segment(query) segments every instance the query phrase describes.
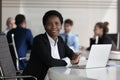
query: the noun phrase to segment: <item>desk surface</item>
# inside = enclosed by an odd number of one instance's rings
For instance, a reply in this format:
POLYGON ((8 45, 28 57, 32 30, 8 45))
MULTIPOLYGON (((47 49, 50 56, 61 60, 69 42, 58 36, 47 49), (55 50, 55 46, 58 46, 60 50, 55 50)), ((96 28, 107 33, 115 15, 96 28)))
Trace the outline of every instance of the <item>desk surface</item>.
POLYGON ((54 67, 49 69, 48 74, 50 79, 53 80, 120 80, 120 61, 109 61, 109 65, 110 65, 109 67, 101 68, 87 69, 77 69, 62 67, 54 67))

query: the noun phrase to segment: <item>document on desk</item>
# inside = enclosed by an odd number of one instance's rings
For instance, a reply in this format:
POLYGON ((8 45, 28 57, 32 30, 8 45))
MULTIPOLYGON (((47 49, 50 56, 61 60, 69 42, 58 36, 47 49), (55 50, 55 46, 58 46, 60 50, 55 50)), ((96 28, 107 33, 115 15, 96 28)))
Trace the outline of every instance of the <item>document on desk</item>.
POLYGON ((109 57, 109 59, 110 59, 113 60, 111 59, 116 60, 120 60, 120 51, 111 51, 111 53, 109 57))
POLYGON ((111 51, 112 54, 119 54, 120 56, 120 51, 111 51))

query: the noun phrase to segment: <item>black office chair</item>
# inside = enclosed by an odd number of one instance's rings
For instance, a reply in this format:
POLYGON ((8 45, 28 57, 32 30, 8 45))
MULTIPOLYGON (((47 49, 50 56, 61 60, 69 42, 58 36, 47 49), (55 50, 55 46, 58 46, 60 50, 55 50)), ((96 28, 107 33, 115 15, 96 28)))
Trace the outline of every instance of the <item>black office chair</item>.
POLYGON ((5 35, 0 35, 0 72, 1 74, 0 79, 5 80, 15 80, 23 78, 34 78, 32 79, 37 80, 37 78, 33 76, 20 76, 19 74, 19 76, 15 73, 17 72, 13 63, 13 61, 10 53, 8 44, 7 39, 5 35))
POLYGON ((12 34, 11 37, 11 43, 9 43, 9 47, 12 55, 13 61, 14 59, 14 64, 16 67, 17 71, 21 70, 19 68, 20 61, 25 60, 27 61, 27 57, 20 57, 19 59, 16 47, 14 38, 14 34, 12 34))
POLYGON ((108 34, 108 36, 110 36, 112 40, 112 50, 117 51, 119 50, 118 45, 118 43, 119 33, 115 33, 113 34, 108 34))

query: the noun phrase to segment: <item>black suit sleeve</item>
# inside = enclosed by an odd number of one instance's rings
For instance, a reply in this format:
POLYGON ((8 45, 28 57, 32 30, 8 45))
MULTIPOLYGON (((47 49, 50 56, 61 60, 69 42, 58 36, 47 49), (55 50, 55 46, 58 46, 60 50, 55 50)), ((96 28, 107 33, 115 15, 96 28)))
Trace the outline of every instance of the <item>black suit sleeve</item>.
POLYGON ((54 58, 52 58, 52 56, 51 56, 51 52, 49 52, 50 50, 49 50, 49 47, 47 46, 48 44, 43 43, 45 42, 37 38, 34 39, 34 41, 33 41, 33 48, 31 53, 31 59, 34 55, 36 58, 39 58, 39 60, 41 60, 41 62, 45 65, 49 67, 53 67, 53 66, 64 66, 68 64, 64 60, 60 60, 60 59, 54 59, 54 58), (49 51, 48 50, 49 50, 49 51))
POLYGON ((72 58, 74 54, 74 53, 67 45, 63 45, 65 46, 65 51, 66 57, 67 57, 71 58, 69 59, 72 60, 72 58))
POLYGON ((69 57, 71 61, 74 54, 73 50, 68 47, 67 44, 66 45, 61 37, 58 38, 60 39, 62 44, 64 45, 65 50, 64 54, 65 52, 65 57, 69 57))

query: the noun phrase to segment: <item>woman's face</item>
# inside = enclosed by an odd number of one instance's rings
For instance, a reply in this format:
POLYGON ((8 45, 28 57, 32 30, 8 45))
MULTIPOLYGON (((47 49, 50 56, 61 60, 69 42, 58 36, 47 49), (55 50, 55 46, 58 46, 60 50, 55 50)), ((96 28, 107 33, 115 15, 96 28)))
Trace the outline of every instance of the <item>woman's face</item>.
POLYGON ((56 16, 50 16, 47 20, 45 27, 46 32, 53 38, 58 36, 59 33, 62 27, 62 25, 59 18, 56 16))
POLYGON ((102 27, 101 29, 98 25, 96 25, 94 30, 94 34, 98 36, 101 35, 102 35, 103 31, 102 27))

